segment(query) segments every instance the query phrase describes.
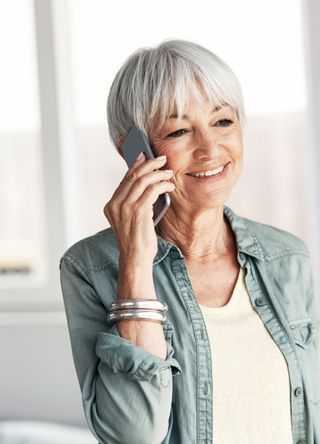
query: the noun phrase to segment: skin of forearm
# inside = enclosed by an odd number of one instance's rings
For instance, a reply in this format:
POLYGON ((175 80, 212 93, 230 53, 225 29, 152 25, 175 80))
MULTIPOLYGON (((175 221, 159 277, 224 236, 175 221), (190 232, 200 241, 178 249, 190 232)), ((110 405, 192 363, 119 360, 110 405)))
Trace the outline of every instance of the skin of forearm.
MULTIPOLYGON (((128 340, 137 346, 145 349, 155 355, 165 360, 167 357, 167 347, 161 323, 157 321, 139 319, 135 320, 125 320, 117 321, 117 329, 121 337, 128 340)), ((132 270, 122 269, 119 273, 117 292, 117 300, 122 299, 157 299, 152 276, 152 272, 150 278, 146 280, 146 273, 134 272, 132 270)))

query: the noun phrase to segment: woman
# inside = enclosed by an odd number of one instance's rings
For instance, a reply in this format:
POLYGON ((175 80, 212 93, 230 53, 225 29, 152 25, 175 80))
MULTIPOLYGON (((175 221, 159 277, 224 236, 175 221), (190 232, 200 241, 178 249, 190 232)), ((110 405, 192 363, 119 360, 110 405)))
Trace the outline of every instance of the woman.
POLYGON ((82 392, 84 409, 89 427, 100 443, 111 444, 190 444, 255 444, 320 443, 320 381, 315 337, 319 318, 313 288, 309 254, 303 241, 288 232, 238 216, 225 204, 240 175, 243 159, 242 131, 245 120, 241 88, 233 72, 222 60, 203 47, 187 41, 170 40, 153 49, 141 49, 132 54, 119 71, 110 90, 107 109, 110 135, 120 154, 122 141, 134 123, 148 136, 156 158, 150 161, 141 155, 129 169, 104 210, 111 227, 79 242, 70 248, 61 259, 61 281, 75 364, 82 392), (157 226, 153 223, 153 204, 164 191, 170 194, 171 205, 157 226), (152 314, 139 315, 137 300, 151 300, 152 314), (124 309, 123 299, 134 305, 130 318, 112 316, 124 309))

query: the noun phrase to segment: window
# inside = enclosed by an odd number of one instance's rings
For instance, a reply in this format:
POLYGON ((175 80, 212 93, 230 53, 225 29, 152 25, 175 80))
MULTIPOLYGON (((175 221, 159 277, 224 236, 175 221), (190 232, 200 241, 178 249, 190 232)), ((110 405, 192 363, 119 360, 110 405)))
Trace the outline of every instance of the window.
POLYGON ((259 2, 231 0, 217 3, 206 0, 191 8, 188 2, 163 0, 160 5, 146 0, 107 2, 99 0, 71 0, 64 2, 33 0, 14 0, 0 3, 0 27, 3 80, 0 84, 0 156, 0 203, 2 210, 0 221, 0 304, 6 307, 18 306, 23 310, 42 306, 50 310, 62 308, 58 264, 60 256, 71 244, 108 226, 102 211, 126 171, 126 165, 108 139, 105 109, 107 94, 115 73, 128 55, 140 46, 152 46, 167 38, 180 38, 195 41, 209 48, 227 62, 237 75, 243 88, 248 125, 244 134, 245 149, 244 168, 240 180, 227 204, 240 214, 291 231, 312 244, 308 220, 313 213, 310 185, 312 181, 306 179, 307 169, 301 169, 307 155, 312 158, 306 135, 306 80, 303 42, 301 0, 259 2))
POLYGON ((184 38, 198 42, 209 48, 227 62, 236 73, 243 88, 248 124, 245 133, 245 162, 242 176, 228 204, 241 214, 291 231, 303 238, 308 239, 306 219, 309 213, 306 202, 307 191, 301 165, 307 149, 305 138, 305 120, 306 98, 301 5, 299 0, 258 2, 234 0, 216 3, 206 0, 191 8, 185 2, 164 0, 157 9, 155 22, 155 8, 152 2, 140 0, 133 4, 123 1, 112 4, 100 1, 72 0, 68 3, 71 46, 71 63, 74 106, 76 143, 81 167, 83 206, 82 233, 86 235, 104 227, 107 223, 102 213, 102 208, 119 183, 126 169, 125 164, 108 139, 105 114, 105 104, 109 86, 117 70, 131 52, 141 46, 151 46, 168 37, 184 38))
POLYGON ((2 65, 1 70, 0 95, 0 153, 1 157, 0 170, 0 206, 1 210, 0 227, 0 278, 3 286, 9 277, 10 286, 23 284, 43 279, 45 274, 44 260, 44 235, 42 169, 41 161, 40 128, 41 122, 39 109, 38 82, 36 58, 35 30, 33 12, 33 3, 29 0, 14 0, 9 2, 1 2, 0 7, 0 40, 2 65))

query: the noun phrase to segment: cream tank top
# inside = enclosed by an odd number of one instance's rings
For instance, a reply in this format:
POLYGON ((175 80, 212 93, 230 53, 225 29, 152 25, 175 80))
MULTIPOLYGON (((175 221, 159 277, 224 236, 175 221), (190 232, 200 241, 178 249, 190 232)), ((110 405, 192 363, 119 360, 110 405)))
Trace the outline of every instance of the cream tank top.
POLYGON ((204 318, 209 337, 212 358, 213 378, 213 443, 218 444, 293 444, 291 425, 290 380, 286 361, 282 353, 252 306, 245 282, 245 270, 241 267, 231 299, 224 307, 212 308, 199 304, 204 318))

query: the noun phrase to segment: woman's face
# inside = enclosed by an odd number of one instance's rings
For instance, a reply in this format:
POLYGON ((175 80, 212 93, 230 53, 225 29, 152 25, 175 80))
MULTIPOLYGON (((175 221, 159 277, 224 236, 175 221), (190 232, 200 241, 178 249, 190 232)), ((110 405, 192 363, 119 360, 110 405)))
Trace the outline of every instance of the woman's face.
POLYGON ((229 106, 214 110, 208 101, 201 105, 194 99, 190 99, 185 110, 185 115, 179 120, 173 112, 165 122, 162 128, 156 132, 151 131, 150 137, 154 152, 156 156, 165 154, 167 158, 166 169, 172 169, 174 173, 172 179, 176 187, 170 195, 173 204, 183 205, 194 209, 202 207, 211 208, 224 205, 240 175, 243 161, 243 144, 241 127, 235 109, 229 106), (200 177, 195 177, 189 174, 202 172, 213 173, 215 175, 200 177), (220 173, 220 167, 225 167, 220 173))

